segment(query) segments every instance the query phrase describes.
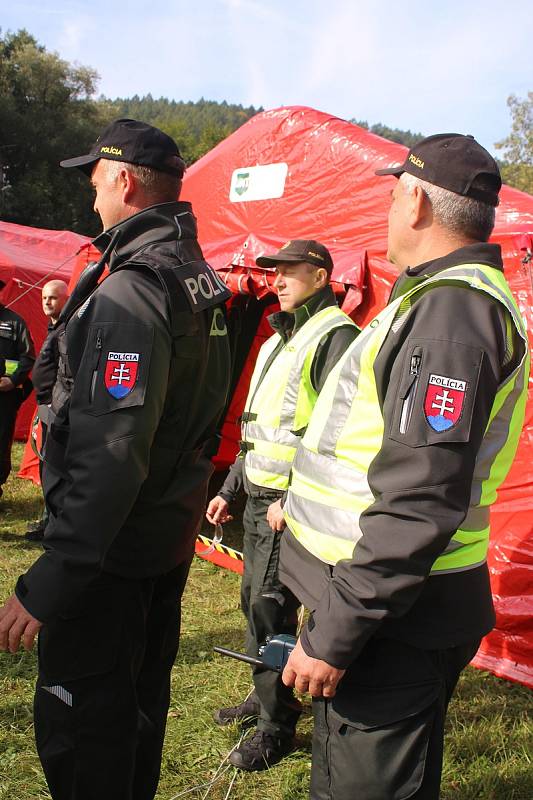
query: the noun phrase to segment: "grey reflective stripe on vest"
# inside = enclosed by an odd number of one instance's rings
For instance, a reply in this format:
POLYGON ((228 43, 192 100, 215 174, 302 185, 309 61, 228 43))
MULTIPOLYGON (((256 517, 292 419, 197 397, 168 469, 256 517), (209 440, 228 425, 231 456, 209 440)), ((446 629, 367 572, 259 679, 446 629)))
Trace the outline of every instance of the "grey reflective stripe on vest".
POLYGON ((360 372, 360 360, 369 335, 375 331, 369 327, 366 331, 362 331, 357 338, 349 356, 342 365, 334 398, 335 414, 335 423, 330 418, 330 424, 324 427, 318 445, 319 453, 335 457, 337 443, 351 410, 352 403, 357 391, 360 372))
MULTIPOLYGON (((362 535, 359 525, 359 514, 349 511, 340 510, 331 506, 293 494, 290 495, 289 515, 297 519, 299 523, 315 530, 319 529, 320 533, 331 537, 337 540, 343 540, 351 542, 354 547, 362 535)), ((327 563, 337 563, 331 561, 327 563)))
POLYGON ((247 465, 251 469, 259 470, 276 474, 276 475, 288 477, 292 467, 292 459, 289 461, 277 460, 270 456, 265 456, 253 451, 246 452, 245 463, 245 468, 247 465))
POLYGON ((252 423, 246 423, 246 441, 261 440, 265 440, 271 443, 280 444, 296 448, 301 438, 291 431, 278 428, 268 428, 254 422, 252 423), (265 431, 268 434, 265 436, 265 431))
POLYGON ((336 459, 332 461, 331 457, 320 453, 316 453, 300 446, 294 460, 294 470, 305 476, 314 475, 319 475, 320 484, 326 488, 343 491, 350 495, 356 491, 358 494, 363 490, 369 493, 367 473, 357 473, 352 466, 346 466, 336 459))
POLYGON ((485 434, 478 452, 474 473, 475 481, 472 487, 471 503, 475 505, 480 502, 484 483, 489 477, 492 466, 498 454, 505 446, 508 439, 514 408, 523 390, 526 381, 528 377, 525 370, 521 370, 523 359, 519 365, 511 374, 501 386, 503 387, 516 376, 515 385, 504 401, 499 412, 491 422, 485 434))
POLYGON ((488 527, 490 523, 490 506, 483 506, 479 507, 471 506, 464 520, 459 527, 459 530, 469 532, 481 531, 488 527))

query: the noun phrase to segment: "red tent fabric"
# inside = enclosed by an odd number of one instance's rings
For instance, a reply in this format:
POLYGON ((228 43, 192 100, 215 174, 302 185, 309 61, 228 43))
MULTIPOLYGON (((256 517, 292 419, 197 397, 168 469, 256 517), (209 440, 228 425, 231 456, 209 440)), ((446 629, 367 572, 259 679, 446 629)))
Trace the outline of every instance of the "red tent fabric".
MULTIPOLYGON (((397 272, 386 260, 387 214, 395 178, 376 178, 375 169, 403 162, 407 149, 347 122, 306 107, 287 107, 259 114, 187 170, 182 198, 193 202, 204 254, 233 290, 232 309, 242 312, 243 328, 238 338, 247 343, 245 358, 223 429, 224 439, 217 463, 222 466, 231 462, 237 449, 237 419, 242 409, 253 362, 261 342, 269 333, 264 316, 275 308, 269 286, 273 274, 255 267, 255 257, 291 238, 315 238, 329 247, 335 261, 334 285, 344 307, 359 324, 366 324, 384 304, 397 272)), ((525 423, 517 458, 492 514, 492 534, 489 563, 497 613, 497 629, 485 639, 474 663, 499 675, 533 686, 533 633, 530 621, 533 609, 533 543, 530 500, 533 481, 533 391, 530 391, 525 423)), ((504 186, 492 240, 502 245, 506 274, 531 333, 533 310, 533 283, 530 264, 533 250, 533 197, 504 186)))
MULTIPOLYGON (((0 222, 0 277, 7 285, 3 295, 3 303, 22 316, 30 329, 37 353, 46 334, 47 321, 42 311, 41 300, 41 288, 48 280, 55 279, 69 280, 72 272, 77 251, 87 238, 68 231, 43 230, 8 223, 0 222)), ((26 438, 35 403, 32 398, 28 399, 19 412, 15 434, 17 440, 26 438)))
MULTIPOLYGON (((386 260, 387 215, 394 178, 376 178, 374 169, 403 162, 407 148, 376 136, 352 124, 308 108, 292 107, 260 113, 191 167, 187 172, 183 196, 192 202, 198 218, 199 234, 207 259, 219 269, 239 278, 241 291, 251 291, 261 279, 254 269, 254 257, 290 238, 316 238, 330 247, 336 266, 334 277, 342 282, 347 272, 353 280, 353 265, 366 261, 363 300, 352 312, 359 323, 366 323, 384 303, 397 272, 386 260)), ((497 629, 484 640, 474 664, 533 687, 533 546, 531 500, 533 481, 533 393, 531 389, 525 424, 516 461, 502 489, 492 515, 492 538, 489 561, 497 614, 497 629)), ((531 332, 533 297, 531 254, 533 250, 533 197, 504 186, 492 240, 502 245, 507 277, 531 332)), ((234 422, 242 406, 234 398, 226 425, 235 431, 234 422)))

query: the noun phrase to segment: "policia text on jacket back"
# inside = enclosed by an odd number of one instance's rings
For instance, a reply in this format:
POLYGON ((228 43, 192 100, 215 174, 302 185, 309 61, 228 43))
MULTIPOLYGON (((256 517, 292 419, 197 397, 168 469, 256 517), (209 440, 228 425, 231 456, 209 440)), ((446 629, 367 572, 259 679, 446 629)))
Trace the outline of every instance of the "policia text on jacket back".
POLYGON ((0 613, 0 646, 16 651, 21 636, 27 648, 40 628, 38 681, 35 702, 35 729, 38 749, 53 800, 151 800, 156 792, 169 698, 170 672, 178 647, 181 597, 192 556, 197 528, 205 505, 213 438, 226 399, 230 362, 223 304, 229 293, 203 259, 190 204, 177 201, 184 165, 174 141, 156 128, 131 120, 119 120, 104 130, 90 154, 62 162, 64 167, 77 166, 90 174, 104 231, 94 242, 109 261, 110 275, 90 293, 98 270, 86 274, 66 305, 66 332, 60 344, 60 376, 73 377, 73 387, 56 385, 52 404, 55 415, 46 444, 44 479, 47 506, 51 515, 44 539, 45 552, 18 581, 15 593, 0 613), (209 294, 192 290, 201 282, 213 288, 209 294))
POLYGON ((501 181, 496 161, 471 137, 444 133, 417 143, 402 166, 377 173, 396 175, 389 217, 388 258, 404 270, 393 289, 389 304, 361 333, 332 372, 320 394, 293 465, 285 512, 288 529, 281 546, 280 578, 313 611, 282 675, 286 684, 313 694, 315 723, 311 785, 312 800, 401 800, 438 800, 446 708, 461 671, 495 622, 486 559, 489 534, 489 508, 513 460, 523 420, 529 368, 527 338, 522 319, 506 282, 499 247, 489 243, 501 181))
MULTIPOLYGON (((321 243, 311 240, 289 240, 277 253, 258 257, 257 265, 276 270, 274 287, 278 295, 281 311, 268 317, 274 333, 259 350, 242 417, 240 452, 219 494, 208 504, 207 517, 211 522, 225 521, 229 505, 243 485, 248 496, 244 516, 244 572, 241 590, 241 606, 247 621, 247 653, 257 658, 259 648, 269 634, 295 633, 298 601, 280 582, 277 568, 283 516, 278 522, 268 510, 286 490, 293 459, 318 394, 333 366, 357 334, 357 327, 338 307, 329 282, 333 264, 329 251, 321 243)), ((261 667, 254 667, 254 693, 243 703, 215 711, 215 719, 220 725, 257 717, 257 732, 231 753, 230 762, 241 769, 254 770, 264 769, 277 761, 292 748, 296 723, 301 712, 301 704, 281 682, 279 675, 261 667)))

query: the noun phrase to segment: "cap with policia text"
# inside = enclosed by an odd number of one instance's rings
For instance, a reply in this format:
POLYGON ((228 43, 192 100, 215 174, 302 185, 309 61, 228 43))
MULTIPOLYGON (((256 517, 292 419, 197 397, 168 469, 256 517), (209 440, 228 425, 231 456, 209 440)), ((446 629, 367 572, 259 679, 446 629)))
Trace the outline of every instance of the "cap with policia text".
POLYGON ((278 263, 293 262, 306 262, 318 267, 324 267, 330 275, 333 268, 333 262, 330 254, 327 248, 320 243, 314 240, 290 240, 282 246, 278 252, 269 256, 261 256, 256 259, 256 264, 261 267, 275 267, 278 263))
POLYGON ((397 177, 406 172, 420 179, 463 196, 470 197, 492 206, 498 206, 498 194, 502 184, 499 168, 494 158, 470 135, 449 133, 434 135, 421 140, 410 150, 404 163, 400 166, 377 170, 376 175, 393 175, 397 177))
POLYGON ((100 158, 116 160, 151 168, 181 177, 185 170, 185 164, 173 139, 157 128, 143 122, 124 118, 109 124, 98 137, 89 154, 61 161, 60 166, 64 168, 77 167, 87 174, 91 174, 94 165, 100 158))

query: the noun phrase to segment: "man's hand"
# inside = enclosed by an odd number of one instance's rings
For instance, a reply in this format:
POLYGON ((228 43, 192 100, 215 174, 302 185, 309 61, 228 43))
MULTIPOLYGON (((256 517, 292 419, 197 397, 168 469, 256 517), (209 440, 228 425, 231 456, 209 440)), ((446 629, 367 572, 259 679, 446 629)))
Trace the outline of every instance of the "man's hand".
POLYGON ((312 696, 330 698, 335 696, 337 684, 344 675, 346 670, 338 669, 321 660, 308 656, 298 640, 295 647, 288 660, 282 675, 283 683, 289 687, 293 686, 301 693, 307 692, 312 696))
POLYGON ((282 531, 286 526, 281 505, 281 500, 278 500, 270 505, 267 511, 267 521, 273 531, 282 531))
POLYGON ((15 595, 12 595, 0 610, 0 650, 16 653, 22 640, 22 644, 27 651, 32 649, 35 637, 43 625, 29 613, 20 602, 15 595))
POLYGON ((229 506, 228 502, 218 495, 210 501, 206 511, 206 517, 211 524, 223 524, 232 520, 233 516, 227 514, 229 506))
POLYGON ((0 392, 8 392, 14 390, 15 386, 12 380, 8 376, 4 376, 0 378, 0 392))

